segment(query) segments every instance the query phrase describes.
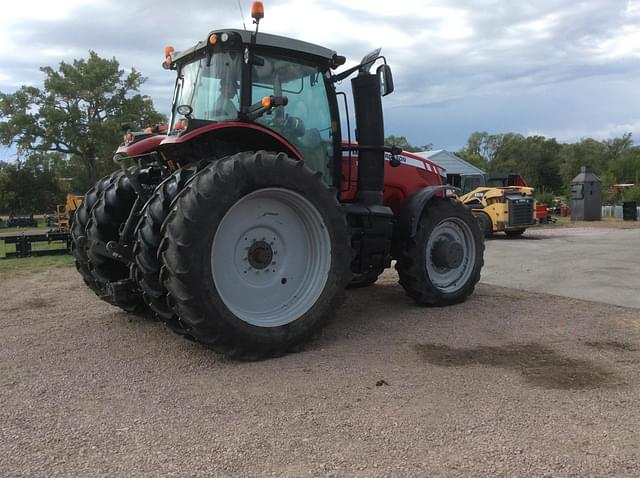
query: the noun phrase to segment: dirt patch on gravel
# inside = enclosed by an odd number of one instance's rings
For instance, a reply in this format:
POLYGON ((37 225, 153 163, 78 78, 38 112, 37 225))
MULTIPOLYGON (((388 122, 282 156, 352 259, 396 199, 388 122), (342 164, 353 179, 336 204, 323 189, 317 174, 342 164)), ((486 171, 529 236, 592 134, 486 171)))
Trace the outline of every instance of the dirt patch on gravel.
POLYGON ((35 311, 39 309, 45 308, 53 305, 53 303, 48 300, 40 298, 29 298, 15 306, 4 309, 5 313, 13 313, 21 311, 35 311))
POLYGON ((636 352, 593 347, 584 344, 617 342, 640 347, 640 318, 636 310, 481 285, 467 303, 445 308, 418 308, 404 294, 394 273, 388 271, 374 287, 352 291, 321 338, 299 353, 258 363, 236 363, 168 332, 161 324, 131 316, 103 302, 85 287, 73 268, 3 278, 0 320, 0 476, 22 477, 75 476, 400 476, 640 476, 640 411, 638 407, 640 364, 636 352))
POLYGON ((625 351, 635 351, 636 349, 632 344, 624 342, 614 341, 589 341, 584 344, 599 350, 625 351))
POLYGON ((445 345, 429 344, 418 344, 416 348, 424 360, 432 364, 442 366, 455 366, 486 365, 494 367, 499 367, 519 372, 525 380, 533 385, 551 389, 577 390, 594 388, 609 387, 619 383, 614 378, 614 373, 591 361, 575 359, 563 356, 555 351, 537 344, 511 344, 500 347, 479 347, 471 349, 455 349, 445 345))

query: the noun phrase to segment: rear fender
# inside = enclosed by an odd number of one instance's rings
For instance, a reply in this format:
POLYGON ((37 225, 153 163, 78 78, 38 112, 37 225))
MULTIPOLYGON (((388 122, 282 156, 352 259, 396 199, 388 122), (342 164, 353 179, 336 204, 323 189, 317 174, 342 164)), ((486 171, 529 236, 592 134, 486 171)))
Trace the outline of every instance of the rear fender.
POLYGON ((292 158, 299 160, 303 160, 301 153, 289 142, 282 136, 271 130, 256 124, 239 122, 227 122, 223 123, 213 123, 179 135, 165 137, 160 146, 168 151, 171 158, 171 151, 179 152, 181 146, 192 145, 197 151, 203 148, 214 150, 214 157, 222 157, 242 151, 258 150, 262 149, 275 152, 283 152, 292 158))
POLYGON ((436 186, 429 186, 421 189, 412 194, 405 203, 398 215, 398 219, 394 229, 394 240, 410 239, 416 235, 418 224, 422 215, 430 200, 437 196, 441 197, 445 196, 447 191, 454 191, 459 194, 460 189, 447 185, 440 185, 436 186))

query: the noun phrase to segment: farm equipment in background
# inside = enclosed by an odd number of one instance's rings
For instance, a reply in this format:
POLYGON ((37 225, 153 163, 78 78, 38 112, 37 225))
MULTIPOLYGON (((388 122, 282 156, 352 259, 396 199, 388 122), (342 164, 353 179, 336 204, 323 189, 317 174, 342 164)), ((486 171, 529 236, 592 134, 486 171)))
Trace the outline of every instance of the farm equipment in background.
POLYGON ((50 227, 52 228, 49 232, 57 232, 59 233, 70 232, 70 223, 76 211, 82 203, 84 196, 81 195, 67 194, 65 204, 60 204, 56 206, 56 211, 53 217, 53 220, 50 227))
POLYGON ((13 257, 22 258, 39 255, 68 254, 71 249, 71 235, 67 232, 50 232, 42 234, 23 234, 8 236, 0 236, 1 250, 4 254, 0 255, 0 259, 13 257), (7 245, 14 245, 14 251, 9 252, 5 249, 7 245))
POLYGON ((537 222, 535 201, 533 197, 534 189, 527 186, 522 177, 515 174, 488 173, 485 177, 482 185, 468 192, 460 197, 460 201, 470 209, 476 218, 485 237, 489 237, 496 232, 504 232, 507 236, 514 237, 521 236, 528 227, 535 226, 537 222))
POLYGON ((8 219, 6 225, 7 228, 33 228, 38 227, 37 220, 35 219, 33 213, 29 216, 15 216, 11 215, 8 219))
MULTIPOLYGON (((15 257, 22 258, 34 255, 59 254, 70 252, 71 248, 70 222, 75 212, 80 206, 84 197, 68 193, 65 204, 57 205, 55 215, 46 217, 46 222, 50 229, 45 233, 22 233, 15 235, 3 235, 0 239, 3 244, 4 257, 15 257), (6 245, 14 245, 14 251, 6 252, 6 245)), ((11 227, 37 227, 37 222, 32 216, 25 218, 10 218, 11 227)))
POLYGON ((257 32, 264 13, 261 1, 251 7, 256 30, 214 30, 202 41, 181 53, 167 46, 163 68, 177 72, 170 124, 166 133, 128 131, 114 158, 122 169, 100 180, 86 195, 72 222, 73 252, 79 274, 101 299, 136 314, 153 313, 176 332, 224 354, 241 359, 262 359, 297 350, 321 331, 341 303, 346 288, 371 285, 394 259, 404 292, 421 305, 447 305, 464 301, 473 291, 483 264, 484 243, 476 220, 441 177, 444 171, 427 159, 385 145, 381 97, 394 91, 391 70, 378 49, 365 56, 359 65, 336 72, 347 60, 332 50, 293 39, 257 32), (355 74, 351 80, 357 142, 351 141, 347 95, 336 91, 336 85, 355 74), (342 132, 339 109, 345 109, 346 139, 342 132))

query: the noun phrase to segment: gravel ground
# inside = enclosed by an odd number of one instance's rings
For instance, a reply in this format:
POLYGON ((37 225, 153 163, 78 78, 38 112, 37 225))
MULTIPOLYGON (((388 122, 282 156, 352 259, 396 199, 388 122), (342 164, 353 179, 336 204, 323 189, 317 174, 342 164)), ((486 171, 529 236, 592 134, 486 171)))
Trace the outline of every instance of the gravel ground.
POLYGON ((640 364, 640 318, 637 310, 482 285, 467 303, 449 308, 418 308, 407 299, 390 271, 372 288, 353 291, 322 338, 301 353, 259 363, 235 363, 169 333, 160 324, 132 317, 101 302, 86 289, 73 269, 1 277, 3 297, 0 303, 0 471, 1 477, 108 476, 491 476, 639 476, 640 414, 638 407, 640 364))

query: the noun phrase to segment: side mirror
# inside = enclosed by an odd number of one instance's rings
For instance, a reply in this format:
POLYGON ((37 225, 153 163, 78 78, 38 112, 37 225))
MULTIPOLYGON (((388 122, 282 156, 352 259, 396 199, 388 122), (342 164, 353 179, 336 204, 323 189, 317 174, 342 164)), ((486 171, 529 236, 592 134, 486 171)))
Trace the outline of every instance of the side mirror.
POLYGON ((383 97, 393 92, 394 91, 394 87, 392 74, 390 66, 386 64, 382 64, 377 68, 376 73, 378 77, 380 85, 380 93, 383 97))

